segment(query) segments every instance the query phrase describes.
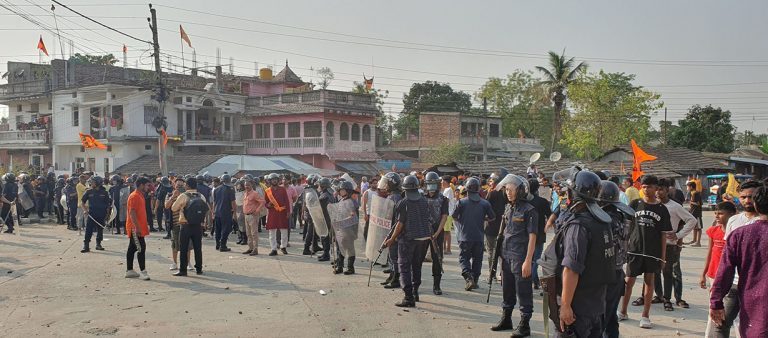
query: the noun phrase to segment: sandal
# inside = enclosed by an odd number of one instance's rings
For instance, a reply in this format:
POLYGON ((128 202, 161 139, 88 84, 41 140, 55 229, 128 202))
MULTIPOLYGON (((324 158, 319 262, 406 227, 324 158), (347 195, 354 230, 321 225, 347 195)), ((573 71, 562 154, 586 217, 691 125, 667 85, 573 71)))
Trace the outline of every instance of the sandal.
POLYGON ((674 308, 671 302, 669 301, 664 301, 664 307, 665 311, 674 311, 674 308))
POLYGON ((682 300, 678 300, 676 303, 677 306, 679 307, 688 309, 689 308, 689 304, 686 301, 682 300))
POLYGON ((665 301, 665 300, 657 296, 654 296, 652 299, 651 304, 657 304, 664 303, 665 301))
POLYGON ((640 306, 644 305, 644 301, 643 297, 638 297, 636 300, 631 303, 634 306, 640 306))

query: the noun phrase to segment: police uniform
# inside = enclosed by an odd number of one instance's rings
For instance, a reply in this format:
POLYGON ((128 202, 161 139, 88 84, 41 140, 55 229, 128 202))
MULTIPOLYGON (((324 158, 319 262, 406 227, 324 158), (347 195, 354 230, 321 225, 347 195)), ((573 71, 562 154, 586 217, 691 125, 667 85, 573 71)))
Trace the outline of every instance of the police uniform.
POLYGON ((604 209, 611 217, 611 229, 614 243, 613 243, 615 262, 614 281, 608 284, 606 291, 604 337, 609 338, 619 338, 619 326, 617 312, 619 302, 625 291, 625 273, 623 267, 626 262, 627 252, 628 229, 627 222, 631 221, 626 215, 612 206, 608 206, 604 209))
MULTIPOLYGON (((448 215, 448 199, 438 192, 434 192, 434 197, 430 197, 429 194, 425 195, 428 206, 432 235, 437 231, 443 217, 448 215)), ((434 243, 436 247, 431 246, 432 272, 434 279, 433 291, 437 294, 443 293, 441 291, 440 284, 442 276, 442 258, 444 242, 444 231, 441 231, 439 235, 430 243, 434 243)))
POLYGON ((331 223, 330 217, 328 212, 327 207, 329 203, 335 203, 336 199, 333 194, 329 187, 325 189, 323 189, 319 195, 319 200, 320 204, 326 224, 328 228, 328 235, 322 238, 323 251, 323 255, 318 259, 321 261, 326 261, 330 258, 331 240, 332 236, 335 236, 331 223))
POLYGON ((506 311, 512 311, 516 305, 518 300, 520 304, 521 320, 526 320, 531 318, 533 312, 532 281, 532 274, 525 279, 522 275, 522 267, 526 258, 530 239, 529 234, 538 234, 538 214, 533 205, 523 200, 519 200, 514 204, 507 204, 503 221, 506 222, 501 249, 503 290, 503 301, 502 308, 506 311))
POLYGON ((63 207, 60 202, 63 192, 65 185, 64 179, 62 177, 56 181, 55 186, 53 192, 53 198, 52 202, 54 210, 56 214, 57 220, 57 224, 65 224, 64 213, 63 207))
POLYGON ((73 230, 77 230, 78 228, 77 213, 78 215, 78 195, 77 190, 75 184, 71 184, 71 182, 65 186, 64 191, 64 195, 66 196, 67 208, 67 221, 68 229, 73 230))
MULTIPOLYGON (((390 276, 392 280, 390 284, 383 286, 386 288, 397 288, 401 287, 399 265, 399 260, 398 241, 396 240, 388 249, 388 260, 389 266, 392 272, 390 276)), ((391 226, 393 231, 399 217, 399 211, 397 207, 398 204, 403 198, 400 192, 391 192, 386 198, 393 201, 395 206, 391 226)))
MULTIPOLYGON (((7 203, 2 203, 2 209, 0 213, 0 217, 2 217, 7 228, 5 232, 9 233, 13 232, 14 228, 14 222, 11 210, 11 204, 7 203)), ((4 185, 3 184, 2 195, 3 197, 10 202, 16 201, 18 194, 18 185, 13 181, 6 181, 4 185)))
MULTIPOLYGON (((113 185, 109 188, 109 193, 116 211, 118 212, 117 216, 121 213, 122 208, 120 204, 121 199, 120 197, 121 191, 125 186, 121 183, 113 185)), ((120 229, 124 227, 124 224, 121 223, 120 217, 114 217, 113 226, 116 230, 116 234, 120 234, 120 229)))
POLYGON ((579 212, 563 212, 557 221, 557 228, 564 232, 561 245, 563 254, 562 268, 566 267, 580 275, 574 294, 571 306, 576 320, 569 328, 579 337, 599 337, 602 332, 602 323, 605 312, 605 304, 607 284, 615 282, 615 261, 613 251, 613 238, 610 225, 598 220, 586 210, 579 212))
MULTIPOLYGON (((304 248, 303 255, 310 255, 320 250, 318 243, 318 239, 315 233, 314 223, 308 210, 306 201, 303 201, 301 209, 301 218, 303 219, 304 229, 304 248)), ((303 200, 305 200, 308 193, 311 193, 315 189, 311 184, 307 184, 304 188, 301 198, 303 200)))
POLYGON ((103 239, 103 227, 107 218, 108 212, 111 212, 112 200, 106 189, 100 184, 96 189, 88 189, 84 194, 82 200, 83 205, 88 205, 88 214, 86 222, 85 237, 83 251, 88 253, 89 249, 89 245, 94 229, 97 233, 96 240, 96 250, 104 250, 101 247, 101 243, 103 239))
POLYGON ((397 220, 403 224, 403 229, 398 239, 396 247, 398 252, 397 259, 398 270, 400 275, 400 283, 405 294, 405 299, 414 300, 418 300, 418 290, 421 283, 421 272, 427 246, 432 235, 430 224, 430 217, 427 211, 429 206, 427 201, 423 196, 418 200, 414 201, 409 199, 401 199, 396 206, 397 220))

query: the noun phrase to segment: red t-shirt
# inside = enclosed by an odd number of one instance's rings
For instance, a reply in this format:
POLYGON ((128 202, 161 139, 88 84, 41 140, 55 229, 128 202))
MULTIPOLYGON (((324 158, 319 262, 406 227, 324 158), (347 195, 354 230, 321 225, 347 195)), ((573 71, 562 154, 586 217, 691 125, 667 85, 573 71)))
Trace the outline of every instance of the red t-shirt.
POLYGON ((146 208, 144 194, 138 190, 134 190, 129 196, 127 203, 126 235, 130 238, 134 228, 138 229, 139 235, 141 237, 145 237, 149 235, 146 208), (136 220, 139 224, 133 224, 130 214, 132 210, 136 210, 136 220))
POLYGON ((713 243, 712 250, 711 259, 708 267, 707 276, 714 279, 716 275, 719 264, 721 259, 721 255, 725 246, 726 242, 724 238, 725 234, 720 223, 707 229, 706 233, 709 237, 711 242, 713 243))

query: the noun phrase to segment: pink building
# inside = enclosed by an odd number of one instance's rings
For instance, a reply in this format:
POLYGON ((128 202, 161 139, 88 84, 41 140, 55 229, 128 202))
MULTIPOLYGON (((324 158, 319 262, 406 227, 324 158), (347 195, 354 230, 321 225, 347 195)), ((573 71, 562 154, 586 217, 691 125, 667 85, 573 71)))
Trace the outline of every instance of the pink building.
POLYGON ((252 124, 241 124, 241 133, 247 154, 256 155, 289 155, 319 168, 336 170, 364 175, 369 175, 378 171, 375 161, 379 158, 375 151, 375 122, 379 112, 371 95, 328 90, 316 90, 306 92, 247 98, 245 117, 252 116, 252 124))

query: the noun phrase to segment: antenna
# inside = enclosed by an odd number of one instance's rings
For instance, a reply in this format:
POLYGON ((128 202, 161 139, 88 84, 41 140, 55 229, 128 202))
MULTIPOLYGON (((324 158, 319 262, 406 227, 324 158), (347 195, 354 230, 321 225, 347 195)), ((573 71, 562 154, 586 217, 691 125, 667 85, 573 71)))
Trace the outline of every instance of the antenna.
POLYGON ((216 66, 221 66, 221 51, 219 47, 217 47, 216 52, 216 66))

